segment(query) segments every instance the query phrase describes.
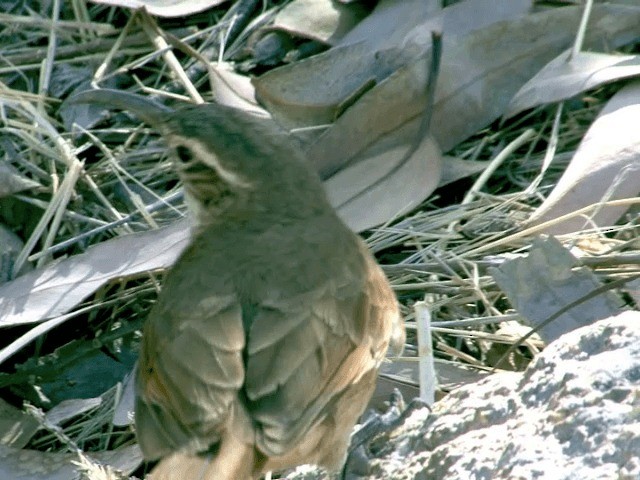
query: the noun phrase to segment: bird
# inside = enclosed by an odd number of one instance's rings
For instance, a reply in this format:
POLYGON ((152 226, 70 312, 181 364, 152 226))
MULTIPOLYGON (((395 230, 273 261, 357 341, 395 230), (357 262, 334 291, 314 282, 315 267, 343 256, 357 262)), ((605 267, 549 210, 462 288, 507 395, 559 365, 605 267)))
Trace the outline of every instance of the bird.
POLYGON ((185 200, 195 219, 191 240, 168 274, 143 328, 135 385, 135 434, 146 461, 158 461, 147 478, 157 480, 257 480, 270 471, 281 471, 308 463, 338 472, 345 463, 351 433, 374 391, 378 369, 387 354, 400 354, 405 341, 405 330, 395 295, 386 277, 362 239, 345 225, 328 201, 321 180, 291 136, 270 119, 260 118, 241 110, 217 104, 190 105, 172 109, 135 93, 102 89, 79 93, 72 101, 126 109, 160 131, 184 189, 185 200))

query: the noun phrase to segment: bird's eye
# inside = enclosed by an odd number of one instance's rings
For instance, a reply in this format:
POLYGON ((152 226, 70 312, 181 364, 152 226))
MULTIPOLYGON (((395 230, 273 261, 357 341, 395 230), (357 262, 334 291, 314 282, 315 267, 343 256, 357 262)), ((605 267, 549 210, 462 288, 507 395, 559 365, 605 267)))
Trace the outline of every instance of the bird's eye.
POLYGON ((183 163, 188 163, 193 160, 192 159, 192 154, 191 152, 187 147, 183 146, 178 146, 176 149, 176 155, 179 161, 183 163))

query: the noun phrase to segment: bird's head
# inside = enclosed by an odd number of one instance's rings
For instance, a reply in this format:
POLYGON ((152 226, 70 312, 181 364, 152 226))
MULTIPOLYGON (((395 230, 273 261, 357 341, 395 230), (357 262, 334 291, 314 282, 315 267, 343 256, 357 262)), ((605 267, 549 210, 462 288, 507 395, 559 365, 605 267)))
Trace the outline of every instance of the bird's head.
POLYGON ((213 223, 226 216, 239 217, 250 215, 304 215, 307 210, 324 206, 325 200, 320 181, 288 134, 279 128, 273 120, 233 108, 216 104, 191 105, 174 110, 139 95, 115 90, 90 90, 76 95, 70 101, 74 103, 94 103, 110 108, 117 108, 129 111, 159 131, 170 149, 174 165, 183 183, 188 206, 201 226, 213 223))

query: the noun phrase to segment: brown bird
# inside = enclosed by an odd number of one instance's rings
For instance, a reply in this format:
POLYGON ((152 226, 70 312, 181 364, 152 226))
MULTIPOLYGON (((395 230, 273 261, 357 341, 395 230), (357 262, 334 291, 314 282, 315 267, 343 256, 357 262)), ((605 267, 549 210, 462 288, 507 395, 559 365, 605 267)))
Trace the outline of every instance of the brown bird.
POLYGON ((92 102, 127 109, 160 130, 168 144, 196 222, 191 242, 171 270, 145 325, 137 373, 135 416, 136 434, 146 460, 161 460, 151 473, 152 480, 232 480, 259 479, 266 471, 276 471, 304 464, 316 464, 335 471, 344 464, 351 431, 373 392, 378 368, 389 348, 399 354, 405 337, 396 299, 382 271, 360 238, 345 226, 327 200, 320 180, 289 137, 272 122, 220 105, 192 106, 173 111, 132 94, 102 90, 82 93, 73 102, 92 102))

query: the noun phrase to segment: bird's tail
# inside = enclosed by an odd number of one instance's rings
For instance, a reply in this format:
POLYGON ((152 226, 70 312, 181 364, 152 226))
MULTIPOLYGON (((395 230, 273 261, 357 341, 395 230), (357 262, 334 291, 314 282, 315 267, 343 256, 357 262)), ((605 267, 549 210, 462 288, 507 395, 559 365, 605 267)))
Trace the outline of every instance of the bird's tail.
POLYGON ((220 445, 220 449, 214 454, 203 456, 177 452, 163 458, 147 477, 148 480, 254 480, 260 478, 261 462, 257 457, 254 447, 228 437, 220 445))

